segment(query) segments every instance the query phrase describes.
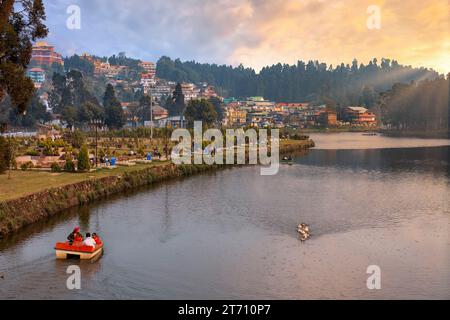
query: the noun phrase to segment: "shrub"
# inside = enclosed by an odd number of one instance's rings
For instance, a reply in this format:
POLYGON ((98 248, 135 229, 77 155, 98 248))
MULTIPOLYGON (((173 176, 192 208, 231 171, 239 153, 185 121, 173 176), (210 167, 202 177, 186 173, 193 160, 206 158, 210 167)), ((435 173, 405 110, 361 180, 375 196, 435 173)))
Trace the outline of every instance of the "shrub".
POLYGON ((64 169, 67 172, 75 172, 75 165, 71 158, 67 159, 65 164, 64 169))
POLYGON ((39 152, 38 151, 34 149, 31 149, 27 151, 26 154, 26 155, 31 156, 39 156, 39 152))
POLYGON ((43 154, 47 156, 50 156, 59 155, 59 151, 58 148, 51 139, 47 139, 40 144, 41 147, 43 147, 43 154))
POLYGON ((30 161, 25 163, 24 162, 21 166, 21 170, 23 171, 26 171, 34 167, 33 163, 30 161))
POLYGON ((291 140, 305 140, 309 139, 309 136, 302 135, 296 134, 292 135, 290 137, 291 140))
POLYGON ((84 145, 81 149, 78 155, 78 165, 77 167, 78 171, 87 171, 90 169, 89 156, 89 152, 86 145, 84 145))
POLYGON ((61 172, 62 170, 59 164, 55 162, 51 164, 51 171, 54 172, 61 172))
POLYGON ((59 148, 63 148, 67 147, 67 143, 62 139, 56 139, 53 144, 55 144, 53 145, 59 148))

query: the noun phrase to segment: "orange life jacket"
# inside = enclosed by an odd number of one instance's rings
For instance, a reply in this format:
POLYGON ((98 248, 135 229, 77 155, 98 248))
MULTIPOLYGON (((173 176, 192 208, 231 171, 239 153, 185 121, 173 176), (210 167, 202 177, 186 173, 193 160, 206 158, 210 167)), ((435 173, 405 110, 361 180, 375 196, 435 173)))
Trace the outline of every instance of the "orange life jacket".
POLYGON ((93 238, 95 241, 97 245, 103 244, 102 243, 101 239, 97 236, 94 236, 93 238))
POLYGON ((82 242, 83 240, 83 238, 81 234, 79 233, 77 234, 76 234, 74 238, 74 242, 82 242))

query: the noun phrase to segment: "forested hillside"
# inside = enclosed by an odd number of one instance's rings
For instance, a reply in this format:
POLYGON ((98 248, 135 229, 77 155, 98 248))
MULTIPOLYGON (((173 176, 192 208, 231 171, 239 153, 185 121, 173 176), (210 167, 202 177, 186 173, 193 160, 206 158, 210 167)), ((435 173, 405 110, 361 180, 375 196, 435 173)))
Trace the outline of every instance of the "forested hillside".
POLYGON ((288 102, 309 101, 322 101, 326 99, 331 99, 341 106, 356 104, 365 105, 370 108, 377 102, 378 93, 391 89, 394 84, 429 79, 433 79, 439 76, 437 72, 427 69, 400 65, 396 60, 383 59, 379 63, 375 58, 366 65, 360 64, 355 59, 351 65, 342 64, 338 66, 329 65, 315 61, 304 62, 300 60, 296 65, 278 64, 263 68, 258 74, 253 69, 240 66, 236 67, 213 64, 203 64, 192 61, 173 60, 167 57, 162 57, 157 64, 157 77, 175 81, 198 82, 203 81, 213 84, 226 96, 243 97, 259 95, 271 100, 288 102))

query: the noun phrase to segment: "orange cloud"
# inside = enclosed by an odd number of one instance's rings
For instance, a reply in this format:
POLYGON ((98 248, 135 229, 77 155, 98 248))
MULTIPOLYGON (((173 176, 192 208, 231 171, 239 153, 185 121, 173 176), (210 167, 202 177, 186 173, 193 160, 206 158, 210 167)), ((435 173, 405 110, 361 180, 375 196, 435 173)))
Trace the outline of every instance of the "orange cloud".
POLYGON ((294 63, 298 60, 316 59, 335 65, 342 62, 349 63, 355 58, 364 63, 375 57, 379 58, 384 57, 395 59, 401 63, 433 68, 442 73, 450 72, 450 41, 449 34, 450 2, 446 0, 422 1, 388 0, 378 1, 344 0, 330 1, 308 0, 282 0, 260 1, 254 0, 252 4, 252 15, 248 17, 241 28, 247 29, 247 37, 253 36, 259 40, 257 44, 247 45, 243 43, 234 49, 230 56, 229 61, 234 64, 241 63, 258 68, 278 62, 294 63), (378 5, 381 11, 381 28, 377 30, 369 30, 365 24, 368 18, 367 7, 372 4, 378 5))

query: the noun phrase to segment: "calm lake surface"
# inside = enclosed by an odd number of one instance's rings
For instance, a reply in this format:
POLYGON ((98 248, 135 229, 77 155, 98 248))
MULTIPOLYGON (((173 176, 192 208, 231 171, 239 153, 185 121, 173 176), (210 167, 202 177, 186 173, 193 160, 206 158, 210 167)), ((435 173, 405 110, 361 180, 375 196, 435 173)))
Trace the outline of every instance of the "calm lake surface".
POLYGON ((351 299, 450 299, 450 163, 450 141, 364 136, 358 133, 312 135, 317 147, 291 165, 282 165, 277 176, 260 176, 259 167, 236 168, 165 183, 108 199, 94 205, 78 208, 28 228, 16 235, 0 242, 0 292, 0 299, 127 299, 351 299), (55 242, 63 240, 76 224, 84 231, 99 232, 106 245, 105 253, 98 262, 55 261, 53 246, 55 242), (66 268, 73 263, 79 265, 82 273, 81 290, 70 291, 66 287, 66 268), (367 290, 368 265, 378 265, 381 269, 381 290, 367 290), (298 239, 295 226, 300 222, 311 224, 312 238, 302 244, 298 239))

